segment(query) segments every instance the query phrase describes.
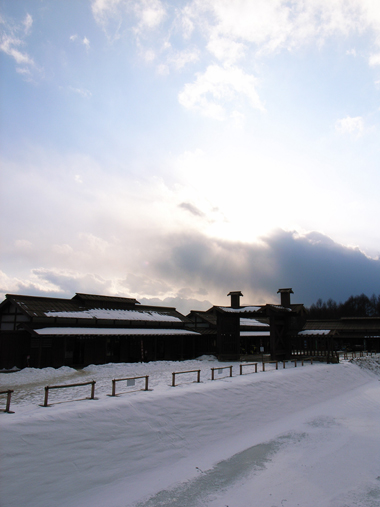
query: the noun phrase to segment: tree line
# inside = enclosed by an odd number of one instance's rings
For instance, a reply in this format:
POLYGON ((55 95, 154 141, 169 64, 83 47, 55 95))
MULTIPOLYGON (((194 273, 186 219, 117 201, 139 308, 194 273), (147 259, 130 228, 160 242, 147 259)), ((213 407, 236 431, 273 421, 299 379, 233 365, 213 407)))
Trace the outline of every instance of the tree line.
POLYGON ((370 298, 364 294, 356 296, 350 296, 344 303, 340 302, 338 303, 331 299, 331 298, 326 301, 319 299, 308 308, 308 319, 338 319, 342 317, 380 317, 380 295, 376 296, 374 293, 370 298))

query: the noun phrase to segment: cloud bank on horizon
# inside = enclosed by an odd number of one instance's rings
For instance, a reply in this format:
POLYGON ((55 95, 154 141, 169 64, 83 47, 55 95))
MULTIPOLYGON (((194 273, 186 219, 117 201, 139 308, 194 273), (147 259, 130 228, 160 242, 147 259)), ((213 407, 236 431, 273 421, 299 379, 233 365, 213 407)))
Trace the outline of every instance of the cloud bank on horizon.
POLYGON ((247 304, 275 301, 278 287, 293 286, 296 301, 310 304, 319 298, 344 300, 352 294, 379 293, 380 246, 375 223, 380 212, 379 181, 380 6, 369 0, 239 0, 165 1, 155 0, 80 0, 73 2, 19 0, 0 3, 1 126, 1 255, 0 294, 15 292, 67 297, 78 291, 133 296, 142 301, 164 301, 185 310, 225 303, 229 290, 243 290, 247 304))

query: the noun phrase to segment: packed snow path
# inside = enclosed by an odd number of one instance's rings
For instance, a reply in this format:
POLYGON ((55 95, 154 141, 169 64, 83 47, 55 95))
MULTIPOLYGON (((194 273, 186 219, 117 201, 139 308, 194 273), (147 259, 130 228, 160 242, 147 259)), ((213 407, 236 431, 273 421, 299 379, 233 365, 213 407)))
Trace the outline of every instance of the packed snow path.
MULTIPOLYGON (((275 506, 372 507, 380 505, 380 392, 378 359, 368 357, 354 363, 346 362, 336 365, 316 364, 224 379, 169 387, 172 371, 178 370, 178 363, 167 363, 166 371, 161 371, 163 382, 157 381, 153 391, 131 393, 115 398, 100 395, 98 400, 62 403, 46 408, 24 403, 18 404, 16 414, 0 414, 1 433, 0 440, 0 506, 5 507, 116 507, 199 506, 220 507, 275 506)), ((181 369, 192 369, 185 361, 181 369)), ((210 362, 201 370, 217 365, 210 362)), ((103 372, 106 367, 91 367, 103 372)))

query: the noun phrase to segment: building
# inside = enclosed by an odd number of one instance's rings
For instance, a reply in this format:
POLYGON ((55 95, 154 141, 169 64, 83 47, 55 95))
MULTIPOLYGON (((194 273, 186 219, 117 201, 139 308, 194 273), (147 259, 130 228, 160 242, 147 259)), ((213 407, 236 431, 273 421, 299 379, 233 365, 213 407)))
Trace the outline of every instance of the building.
POLYGON ((141 305, 135 299, 84 294, 77 293, 72 299, 67 299, 14 295, 7 295, 5 300, 0 304, 0 368, 25 367, 59 367, 64 365, 80 367, 91 364, 99 364, 113 362, 134 362, 154 360, 177 360, 191 358, 196 354, 196 340, 199 334, 192 330, 192 322, 173 308, 141 305))
POLYGON ((194 329, 202 335, 202 342, 204 346, 205 353, 214 354, 221 360, 236 360, 263 353, 271 355, 272 359, 291 358, 293 339, 304 326, 306 313, 303 304, 291 304, 290 299, 291 289, 285 288, 278 291, 281 295, 281 303, 277 305, 270 304, 262 305, 253 305, 241 306, 240 299, 244 295, 239 291, 233 291, 228 294, 231 298, 230 306, 215 306, 204 312, 192 312, 187 316, 194 322, 194 329))
POLYGON ((330 340, 334 350, 351 351, 373 351, 380 352, 380 317, 341 317, 343 318, 332 320, 308 320, 303 329, 299 334, 299 343, 298 347, 311 350, 322 350, 325 346, 326 340, 330 340))

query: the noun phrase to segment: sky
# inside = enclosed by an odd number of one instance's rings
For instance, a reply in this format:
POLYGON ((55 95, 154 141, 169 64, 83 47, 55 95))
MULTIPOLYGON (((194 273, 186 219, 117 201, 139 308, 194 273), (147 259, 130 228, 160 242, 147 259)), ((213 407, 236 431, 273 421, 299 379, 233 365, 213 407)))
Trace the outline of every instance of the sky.
POLYGON ((244 304, 279 302, 278 288, 293 287, 293 301, 310 305, 318 299, 344 301, 351 295, 380 293, 380 238, 377 232, 380 178, 380 4, 371 0, 188 0, 0 0, 0 164, 0 297, 8 293, 69 297, 79 292, 136 297, 139 301, 176 306, 181 312, 207 308, 212 304, 229 304, 228 291, 242 290, 244 304))

